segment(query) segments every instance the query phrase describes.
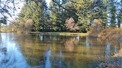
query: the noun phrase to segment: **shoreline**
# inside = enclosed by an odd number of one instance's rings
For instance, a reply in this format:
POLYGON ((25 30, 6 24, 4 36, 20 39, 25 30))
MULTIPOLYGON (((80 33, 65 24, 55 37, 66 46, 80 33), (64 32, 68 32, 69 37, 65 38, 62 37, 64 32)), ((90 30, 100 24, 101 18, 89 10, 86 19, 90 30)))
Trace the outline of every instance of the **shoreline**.
MULTIPOLYGON (((17 33, 19 34, 35 34, 48 35, 55 35, 68 36, 88 36, 88 33, 81 33, 69 32, 30 32, 28 33, 17 33)), ((0 32, 1 33, 15 33, 17 32, 0 32)))
POLYGON ((35 34, 48 35, 55 35, 68 36, 88 36, 88 33, 77 33, 65 32, 30 32, 30 34, 35 34))

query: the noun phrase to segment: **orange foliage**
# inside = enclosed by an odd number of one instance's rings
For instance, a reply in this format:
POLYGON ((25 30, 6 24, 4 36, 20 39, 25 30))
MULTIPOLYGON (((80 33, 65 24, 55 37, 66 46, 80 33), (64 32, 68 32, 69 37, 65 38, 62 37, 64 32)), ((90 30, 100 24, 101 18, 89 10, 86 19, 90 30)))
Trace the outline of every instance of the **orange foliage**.
POLYGON ((101 19, 94 19, 92 25, 90 26, 92 26, 90 31, 89 32, 89 36, 94 37, 98 37, 98 35, 103 29, 102 23, 103 23, 101 19))

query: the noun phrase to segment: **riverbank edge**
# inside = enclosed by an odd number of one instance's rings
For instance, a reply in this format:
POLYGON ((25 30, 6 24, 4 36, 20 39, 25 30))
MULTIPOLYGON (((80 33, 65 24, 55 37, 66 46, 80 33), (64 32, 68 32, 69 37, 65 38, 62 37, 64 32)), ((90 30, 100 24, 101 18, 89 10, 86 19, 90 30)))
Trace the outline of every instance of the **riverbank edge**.
POLYGON ((30 34, 35 34, 48 35, 55 35, 68 36, 88 36, 88 33, 76 33, 64 32, 30 32, 30 34))
MULTIPOLYGON (((17 33, 19 34, 35 34, 48 35, 55 35, 68 36, 89 36, 89 33, 79 33, 67 32, 30 32, 28 33, 17 33)), ((1 33, 15 33, 17 32, 0 32, 1 33)))

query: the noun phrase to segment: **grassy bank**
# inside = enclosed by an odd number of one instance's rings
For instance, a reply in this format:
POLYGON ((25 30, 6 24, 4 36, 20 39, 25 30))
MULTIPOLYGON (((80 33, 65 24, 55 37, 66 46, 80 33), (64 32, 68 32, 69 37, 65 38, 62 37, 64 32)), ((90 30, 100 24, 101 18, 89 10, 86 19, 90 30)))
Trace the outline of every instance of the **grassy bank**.
POLYGON ((88 36, 88 33, 78 33, 66 32, 30 32, 30 33, 34 34, 38 34, 36 33, 43 35, 56 35, 69 36, 88 36))
MULTIPOLYGON (((31 34, 35 34, 48 35, 55 35, 68 36, 88 36, 88 33, 79 33, 67 32, 28 32, 31 34)), ((3 32, 4 31, 0 32, 1 33, 15 33, 17 32, 13 32, 5 31, 3 32)), ((25 32, 20 32, 20 33, 24 34, 28 34, 25 32)))

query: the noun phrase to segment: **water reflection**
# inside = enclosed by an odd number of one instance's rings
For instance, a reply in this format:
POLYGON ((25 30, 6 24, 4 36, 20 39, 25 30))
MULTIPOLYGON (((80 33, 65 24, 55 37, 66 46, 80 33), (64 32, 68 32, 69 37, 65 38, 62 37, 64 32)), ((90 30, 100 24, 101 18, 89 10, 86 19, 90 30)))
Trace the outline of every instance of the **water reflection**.
POLYGON ((50 60, 51 54, 51 50, 50 49, 46 51, 45 56, 45 68, 51 68, 51 64, 50 60))
POLYGON ((122 42, 120 43, 120 47, 119 51, 117 51, 118 49, 119 48, 115 47, 116 50, 115 51, 114 57, 122 57, 122 49, 121 45, 122 47, 122 42))
POLYGON ((21 53, 21 52, 17 46, 17 45, 13 40, 12 42, 13 38, 13 35, 11 34, 6 34, 2 33, 1 35, 0 33, 1 41, 0 39, 1 44, 0 45, 0 68, 28 68, 28 66, 25 59, 21 53))
POLYGON ((109 43, 106 44, 105 55, 105 59, 109 59, 111 55, 110 54, 111 51, 109 50, 111 50, 110 45, 109 43))
POLYGON ((4 33, 6 34, 1 34, 0 38, 0 68, 15 68, 13 67, 20 68, 58 68, 96 68, 97 63, 101 61, 104 61, 113 57, 114 54, 118 53, 121 47, 121 43, 113 43, 116 45, 111 44, 107 42, 107 44, 102 42, 95 38, 84 37, 76 36, 55 36, 47 35, 29 34, 24 35, 22 34, 14 34, 4 33), (23 56, 24 54, 24 58, 23 56))
POLYGON ((71 38, 67 39, 64 43, 65 49, 69 52, 73 52, 75 48, 75 45, 76 47, 78 40, 77 42, 76 38, 71 38))
POLYGON ((86 48, 89 48, 90 44, 89 45, 88 37, 86 37, 86 48))

